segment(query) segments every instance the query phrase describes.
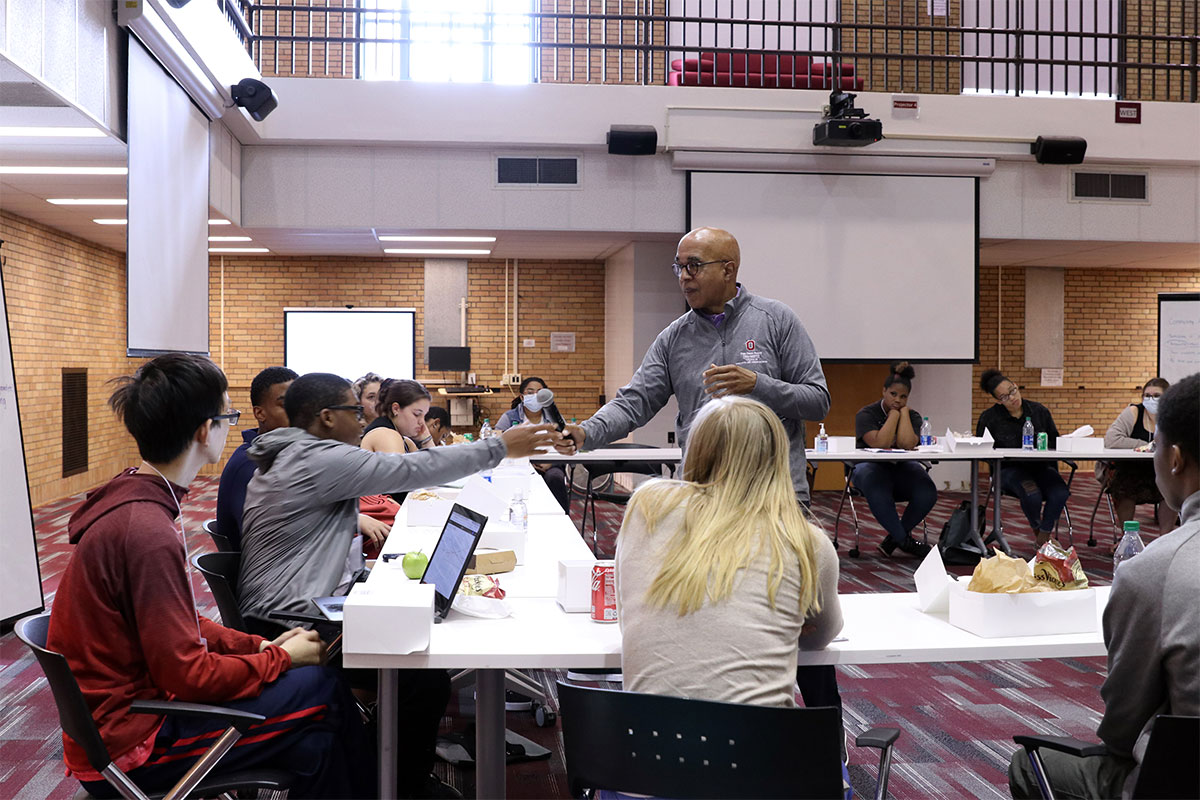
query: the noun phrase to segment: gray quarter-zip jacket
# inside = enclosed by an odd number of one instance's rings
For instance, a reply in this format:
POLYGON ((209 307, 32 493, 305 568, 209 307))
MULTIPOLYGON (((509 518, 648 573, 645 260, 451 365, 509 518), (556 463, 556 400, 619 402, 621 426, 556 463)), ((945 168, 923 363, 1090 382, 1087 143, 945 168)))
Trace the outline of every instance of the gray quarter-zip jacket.
POLYGON ((799 500, 809 500, 806 472, 804 420, 822 420, 830 408, 830 398, 822 368, 809 335, 792 309, 780 302, 752 295, 742 286, 739 294, 725 305, 726 315, 720 327, 691 309, 673 322, 655 339, 628 385, 583 424, 588 449, 601 448, 649 422, 674 393, 680 409, 675 423, 678 445, 685 449, 688 431, 695 413, 709 398, 703 387, 703 372, 713 364, 742 366, 758 373, 756 386, 749 396, 777 412, 789 437, 792 481, 799 500))
POLYGON ((243 539, 238 600, 243 616, 265 620, 271 610, 285 610, 312 615, 311 598, 330 595, 343 579, 352 537, 356 534, 359 496, 405 491, 441 484, 498 464, 507 451, 500 437, 469 445, 433 448, 409 454, 373 453, 345 443, 316 437, 300 428, 290 427, 272 431, 257 438, 247 452, 259 469, 248 484, 243 519, 243 539))

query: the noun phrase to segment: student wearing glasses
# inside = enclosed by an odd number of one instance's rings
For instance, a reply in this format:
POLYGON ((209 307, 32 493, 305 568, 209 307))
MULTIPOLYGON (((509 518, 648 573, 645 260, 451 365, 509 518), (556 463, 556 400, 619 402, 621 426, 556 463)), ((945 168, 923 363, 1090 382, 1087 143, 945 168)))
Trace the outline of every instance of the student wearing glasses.
MULTIPOLYGON (((1112 497, 1118 522, 1123 523, 1134 518, 1136 505, 1140 503, 1157 503, 1159 532, 1166 533, 1174 527, 1175 514, 1164 502, 1155 482, 1153 464, 1141 462, 1097 462, 1096 477, 1112 497)), ((1156 427, 1159 400, 1169 387, 1169 382, 1159 376, 1146 381, 1141 394, 1141 402, 1127 406, 1106 431, 1104 446, 1110 449, 1149 449, 1156 427)))
MULTIPOLYGON (((311 615, 311 598, 344 593, 363 562, 361 545, 355 535, 360 497, 415 489, 440 484, 497 465, 503 457, 531 456, 539 446, 555 444, 559 437, 552 426, 520 426, 494 438, 471 445, 433 448, 401 457, 390 453, 374 453, 358 447, 363 434, 364 412, 347 380, 332 374, 312 373, 296 378, 283 400, 291 425, 260 436, 250 447, 249 456, 259 467, 247 490, 243 523, 243 548, 238 598, 241 610, 250 630, 272 632, 280 626, 267 615, 274 610, 311 615)), ((400 796, 442 796, 439 783, 430 783, 437 729, 449 695, 449 679, 443 671, 413 671, 401 690, 410 715, 399 731, 400 796)))
MULTIPOLYGON (((977 424, 976 435, 981 437, 986 429, 990 432, 997 448, 1021 449, 1022 433, 1026 417, 1031 420, 1036 434, 1047 433, 1048 450, 1054 450, 1059 434, 1050 410, 1038 402, 1023 399, 1017 385, 998 370, 990 369, 981 374, 980 388, 997 402, 981 414, 977 424)), ((1049 453, 1046 461, 1013 461, 1006 463, 1001 472, 1002 490, 1017 497, 1035 535, 1035 545, 1038 549, 1049 540, 1069 496, 1069 490, 1058 472, 1056 460, 1049 453)))

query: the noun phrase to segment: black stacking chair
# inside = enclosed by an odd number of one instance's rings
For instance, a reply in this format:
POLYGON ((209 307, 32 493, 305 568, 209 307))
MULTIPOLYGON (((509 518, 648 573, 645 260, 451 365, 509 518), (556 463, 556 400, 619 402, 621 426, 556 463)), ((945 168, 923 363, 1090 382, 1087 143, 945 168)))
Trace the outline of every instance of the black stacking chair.
POLYGON ((84 749, 91 767, 98 772, 123 796, 132 800, 150 800, 151 796, 164 798, 213 797, 242 790, 286 791, 292 783, 292 776, 279 770, 257 769, 222 772, 216 769, 221 759, 253 724, 266 721, 263 715, 217 706, 170 701, 134 700, 130 713, 205 717, 226 722, 229 726, 213 745, 200 756, 190 771, 174 787, 138 787, 113 763, 77 682, 64 655, 45 648, 50 614, 44 613, 19 620, 15 627, 16 636, 34 653, 46 676, 56 703, 63 732, 84 749))
MULTIPOLYGON (((841 518, 845 504, 849 502, 854 528, 854 546, 847 552, 851 558, 858 558, 860 554, 860 525, 854 500, 863 496, 860 490, 853 485, 852 476, 855 463, 843 463, 845 484, 834 523, 833 545, 836 550, 839 545, 838 532, 841 518)), ((922 525, 923 542, 928 545, 928 532, 927 521, 923 520, 922 525)), ((928 473, 930 465, 923 465, 928 473)))
MULTIPOLYGON (((624 492, 608 491, 597 487, 596 483, 606 477, 610 477, 619 474, 638 474, 652 476, 661 476, 663 467, 669 467, 673 474, 674 466, 672 462, 664 461, 609 461, 604 462, 585 462, 581 463, 586 475, 586 487, 585 491, 581 534, 586 538, 588 508, 591 507, 593 535, 592 548, 595 553, 598 533, 595 504, 597 500, 614 503, 622 506, 628 503, 630 495, 624 492)), ((655 446, 632 443, 613 443, 603 449, 656 449, 655 446)))
MULTIPOLYGON (((831 798, 844 796, 841 763, 842 720, 834 707, 788 708, 734 704, 577 686, 559 682, 558 687, 569 792, 573 798, 585 797, 585 790, 604 789, 662 797, 701 798, 831 798)), ((879 800, 886 795, 893 745, 901 731, 896 728, 875 728, 857 737, 856 744, 881 749, 879 776, 874 796, 879 800)))
POLYGON ((243 632, 247 630, 237 602, 237 589, 240 571, 240 552, 219 552, 213 553, 198 554, 191 557, 191 562, 196 569, 202 573, 213 595, 224 626, 243 632))
MULTIPOLYGON (((1073 546, 1073 527, 1068 506, 1064 505, 1063 514, 1059 521, 1065 518, 1068 532, 1068 546, 1073 546)), ((1070 469, 1066 484, 1069 493, 1078 465, 1074 460, 1059 459, 1070 469)), ((984 501, 979 513, 983 515, 986 511, 991 498, 992 492, 990 491, 984 495, 984 501)), ((1015 494, 1002 490, 1002 495, 1016 498, 1015 494)), ((1055 525, 1055 537, 1057 537, 1058 523, 1055 525)), ((994 473, 991 479, 995 479, 994 473)), ((1090 546, 1095 542, 1089 542, 1090 546)), ((999 533, 1003 534, 1002 528, 999 533)))
MULTIPOLYGON (((1133 798, 1160 800, 1194 800, 1200 796, 1200 771, 1197 767, 1196 757, 1200 750, 1200 717, 1186 716, 1158 715, 1156 719, 1132 794, 1133 798)), ((1050 749, 1080 757, 1104 756, 1107 750, 1105 745, 1072 738, 1034 735, 1014 736, 1014 741, 1025 749, 1043 798, 1054 800, 1053 788, 1049 784, 1040 755, 1040 749, 1050 749)))
POLYGON ((228 537, 217 532, 216 525, 216 519, 211 519, 204 522, 202 526, 203 530, 208 534, 219 552, 240 552, 240 548, 234 545, 228 537))

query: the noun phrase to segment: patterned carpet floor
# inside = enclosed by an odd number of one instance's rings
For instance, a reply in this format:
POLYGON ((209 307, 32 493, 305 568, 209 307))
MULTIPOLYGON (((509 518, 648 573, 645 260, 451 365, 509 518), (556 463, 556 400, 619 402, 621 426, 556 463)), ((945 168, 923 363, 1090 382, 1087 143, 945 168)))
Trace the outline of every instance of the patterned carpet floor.
MULTIPOLYGON (((888 794, 897 799, 1008 797, 1006 771, 1014 733, 1031 732, 1092 738, 1103 709, 1098 692, 1106 674, 1104 658, 851 666, 837 668, 850 734, 874 725, 896 725, 904 730, 896 748, 888 794)), ((70 798, 79 785, 63 775, 60 732, 53 701, 39 666, 7 627, 0 641, 0 798, 70 798)), ((845 515, 840 526, 841 593, 912 591, 915 559, 898 554, 889 560, 874 549, 884 534, 860 500, 861 557, 849 558, 846 552, 854 530, 845 515)), ((537 729, 528 713, 509 713, 509 728, 552 750, 551 759, 509 766, 508 793, 511 798, 568 798, 559 729, 537 729)), ((1097 520, 1098 547, 1086 547, 1087 525, 1098 494, 1091 474, 1079 474, 1069 504, 1081 561, 1094 586, 1111 582, 1111 560, 1107 553, 1113 532, 1102 504, 1097 520)), ((65 526, 81 495, 44 505, 34 511, 46 605, 50 605, 70 555, 65 526)), ((215 508, 216 478, 200 478, 184 502, 184 518, 192 553, 214 549, 199 527, 215 508)), ((871 795, 877 770, 876 751, 850 747, 850 775, 858 795, 871 795)), ((1014 500, 1004 499, 1005 533, 1015 553, 1032 554, 1032 536, 1014 500)), ((624 507, 603 502, 598 507, 599 549, 611 553, 624 507)), ((932 544, 964 493, 943 493, 928 519, 929 540, 932 544)), ((453 699, 443 730, 463 730, 473 712, 470 689, 453 699)), ((821 523, 831 530, 839 494, 817 493, 812 507, 821 523)), ((439 774, 471 797, 474 773, 440 764, 439 774)), ((216 616, 214 603, 200 575, 193 576, 201 611, 216 616)), ((1148 539, 1158 532, 1149 506, 1137 509, 1148 539)), ((550 694, 559 672, 534 673, 550 694)), ((581 502, 572 503, 572 517, 580 524, 581 502)))

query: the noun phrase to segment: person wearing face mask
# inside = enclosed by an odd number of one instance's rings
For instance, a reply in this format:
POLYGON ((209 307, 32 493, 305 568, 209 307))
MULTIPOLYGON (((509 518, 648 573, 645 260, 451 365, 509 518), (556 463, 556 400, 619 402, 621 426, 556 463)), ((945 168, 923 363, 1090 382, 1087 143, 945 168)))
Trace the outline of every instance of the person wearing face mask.
MULTIPOLYGON (((1156 486, 1153 467, 1150 463, 1132 462, 1097 462, 1096 477, 1112 498, 1119 525, 1134 518, 1136 505, 1140 503, 1157 503, 1159 531, 1164 534, 1174 527, 1175 513, 1164 503, 1156 486)), ((1146 382, 1142 390, 1141 402, 1127 406, 1110 426, 1105 435, 1105 447, 1111 449, 1132 449, 1148 447, 1153 438, 1156 425, 1159 400, 1169 386, 1169 382, 1159 376, 1146 382)))
MULTIPOLYGON (((546 421, 543 415, 542 406, 537 398, 538 391, 548 388, 544 380, 538 377, 531 376, 526 378, 520 383, 518 396, 513 400, 511 409, 503 414, 497 424, 496 430, 503 431, 520 424, 541 424, 546 421)), ((534 467, 540 473, 565 513, 569 511, 569 486, 565 470, 562 466, 556 465, 539 464, 534 467)))
MULTIPOLYGON (((1048 450, 1054 451, 1059 434, 1050 410, 1038 402, 1023 399, 1017 385, 998 370, 990 369, 981 374, 980 388, 997 402, 981 414, 977 424, 976 436, 982 436, 985 430, 991 432, 996 448, 1020 449, 1022 445, 1022 431, 1025 419, 1030 418, 1036 434, 1047 433, 1048 450)), ((1069 496, 1069 491, 1058 471, 1056 461, 1050 456, 1044 461, 1024 460, 1007 463, 1001 471, 1002 490, 1017 497, 1035 535, 1035 544, 1038 549, 1049 540, 1069 496)))
MULTIPOLYGON (((937 490, 925 467, 917 461, 893 462, 860 462, 854 468, 852 478, 855 485, 867 500, 873 514, 889 535, 878 546, 879 552, 888 557, 898 548, 903 552, 922 559, 929 553, 930 545, 914 540, 910 534, 936 504, 937 490), (908 501, 903 517, 896 513, 896 501, 908 501)), ((884 381, 881 401, 870 403, 858 412, 855 422, 857 447, 912 450, 918 446, 921 416, 907 405, 915 370, 906 361, 891 365, 889 376, 884 381)))

